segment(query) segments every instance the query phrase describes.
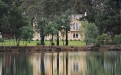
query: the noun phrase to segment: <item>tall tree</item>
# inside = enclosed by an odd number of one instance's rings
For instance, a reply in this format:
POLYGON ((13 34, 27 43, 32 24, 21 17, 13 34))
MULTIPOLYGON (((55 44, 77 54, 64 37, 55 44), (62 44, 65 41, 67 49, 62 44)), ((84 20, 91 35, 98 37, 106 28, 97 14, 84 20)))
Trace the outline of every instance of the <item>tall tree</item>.
POLYGON ((60 16, 56 15, 55 17, 55 21, 54 21, 56 24, 55 28, 58 30, 57 37, 57 44, 59 47, 59 31, 63 30, 62 29, 62 22, 63 24, 62 20, 62 16, 60 16))
POLYGON ((55 28, 56 24, 57 23, 52 22, 48 22, 48 23, 45 27, 44 29, 45 33, 45 35, 51 36, 50 35, 52 36, 51 41, 52 44, 53 42, 53 36, 57 34, 58 32, 59 31, 55 28))
POLYGON ((19 29, 21 26, 20 27, 20 22, 22 18, 22 10, 21 12, 20 8, 17 7, 15 2, 14 1, 10 9, 9 13, 10 17, 10 21, 13 35, 14 35, 14 44, 15 46, 18 40, 19 40, 17 36, 18 35, 20 34, 17 32, 20 32, 19 29), (16 40, 15 41, 15 39, 16 39, 16 40))
POLYGON ((34 32, 31 25, 27 25, 29 26, 23 26, 21 29, 21 38, 25 40, 26 41, 26 45, 27 47, 27 43, 28 39, 29 41, 33 38, 33 34, 34 32))
POLYGON ((44 39, 45 35, 44 32, 45 34, 44 28, 46 24, 47 26, 47 20, 44 18, 40 18, 37 20, 39 32, 40 33, 41 41, 40 41, 42 46, 43 44, 44 46, 44 39))
POLYGON ((22 4, 21 7, 23 12, 28 15, 31 19, 31 25, 33 25, 34 21, 34 19, 39 18, 44 16, 43 5, 44 4, 43 1, 45 0, 21 0, 22 4))
POLYGON ((9 8, 8 10, 8 5, 4 2, 1 0, 0 1, 0 31, 2 34, 2 35, 7 32, 4 30, 10 30, 8 29, 9 27, 8 15, 7 17, 8 12, 9 8))
MULTIPOLYGON (((86 43, 87 44, 96 43, 96 42, 95 38, 96 39, 98 35, 98 30, 97 26, 93 23, 88 23, 88 21, 83 21, 82 24, 82 28, 84 28, 84 35, 85 39, 84 39, 86 43)), ((82 31, 83 31, 83 30, 82 29, 82 31)))
POLYGON ((71 17, 70 17, 72 12, 69 10, 65 11, 62 15, 63 17, 62 18, 64 28, 65 26, 66 36, 66 44, 64 45, 68 45, 68 31, 70 31, 70 25, 71 17))

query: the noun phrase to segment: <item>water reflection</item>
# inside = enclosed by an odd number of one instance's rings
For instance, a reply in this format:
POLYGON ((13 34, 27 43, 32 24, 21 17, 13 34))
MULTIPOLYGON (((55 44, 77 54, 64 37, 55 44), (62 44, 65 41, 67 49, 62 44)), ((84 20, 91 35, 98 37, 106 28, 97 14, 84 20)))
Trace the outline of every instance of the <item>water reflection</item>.
POLYGON ((59 52, 55 53, 0 53, 0 75, 121 75, 121 70, 120 72, 121 66, 121 52, 59 52))

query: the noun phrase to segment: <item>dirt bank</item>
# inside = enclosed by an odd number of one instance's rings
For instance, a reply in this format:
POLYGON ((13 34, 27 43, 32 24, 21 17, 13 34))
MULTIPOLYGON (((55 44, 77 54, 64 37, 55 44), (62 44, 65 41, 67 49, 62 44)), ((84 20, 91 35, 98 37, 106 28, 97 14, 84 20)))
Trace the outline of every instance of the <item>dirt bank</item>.
POLYGON ((10 47, 8 46, 4 47, 0 47, 0 52, 54 52, 69 51, 120 51, 121 49, 121 44, 120 46, 110 45, 104 45, 99 47, 93 46, 47 46, 40 45, 36 46, 14 46, 10 47))

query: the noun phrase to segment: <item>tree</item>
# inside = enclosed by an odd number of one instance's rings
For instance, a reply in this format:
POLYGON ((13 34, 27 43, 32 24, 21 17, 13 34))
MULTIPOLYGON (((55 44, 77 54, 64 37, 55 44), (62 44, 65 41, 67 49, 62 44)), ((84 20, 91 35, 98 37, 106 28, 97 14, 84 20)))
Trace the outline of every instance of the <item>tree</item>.
POLYGON ((8 5, 4 2, 0 0, 0 31, 2 34, 3 35, 4 35, 4 33, 8 32, 4 30, 9 30, 9 24, 8 15, 7 17, 8 12, 9 8, 8 10, 8 5))
POLYGON ((15 2, 14 1, 9 11, 10 19, 9 19, 11 26, 12 31, 14 38, 14 44, 15 46, 17 42, 18 44, 19 38, 16 36, 21 34, 18 33, 20 32, 19 28, 23 26, 20 26, 21 21, 22 17, 22 13, 21 9, 17 7, 15 2))
POLYGON ((45 34, 44 28, 46 24, 47 26, 47 20, 44 18, 38 18, 37 22, 40 35, 41 39, 40 43, 41 41, 41 45, 44 45, 44 39, 45 35, 44 32, 45 34))
POLYGON ((68 10, 63 13, 62 14, 62 23, 63 21, 62 25, 65 27, 66 35, 66 44, 64 45, 68 45, 68 31, 70 31, 70 25, 71 17, 70 17, 72 13, 72 11, 68 10))
POLYGON ((62 38, 63 42, 63 46, 64 46, 64 42, 65 32, 65 28, 66 27, 62 26, 62 30, 60 31, 61 33, 62 38))
POLYGON ((57 36, 57 45, 59 45, 59 31, 63 30, 62 29, 63 22, 62 21, 62 15, 56 15, 55 18, 54 23, 55 21, 56 25, 55 27, 58 31, 57 36))
POLYGON ((1 0, 0 1, 0 9, 1 13, 0 11, 0 17, 2 17, 7 13, 8 9, 8 5, 4 2, 1 0))
POLYGON ((33 38, 33 34, 34 32, 32 28, 33 27, 29 25, 27 26, 23 26, 21 29, 21 38, 24 38, 22 39, 26 41, 26 47, 27 45, 27 40, 29 40, 29 41, 33 38))
POLYGON ((53 44, 53 36, 57 34, 58 32, 59 31, 55 28, 56 24, 57 23, 52 22, 48 22, 47 26, 46 24, 44 30, 45 31, 45 35, 50 35, 48 36, 52 35, 52 36, 51 40, 53 44))
POLYGON ((42 17, 44 17, 45 13, 44 15, 43 6, 43 4, 45 4, 43 1, 45 0, 21 0, 22 3, 21 6, 23 13, 24 13, 30 17, 31 21, 31 25, 33 25, 34 21, 34 19, 42 17))
POLYGON ((114 39, 113 40, 116 45, 120 45, 121 43, 121 35, 115 35, 114 39))
POLYGON ((0 32, 2 32, 2 35, 4 39, 4 34, 11 34, 8 32, 11 32, 10 29, 11 31, 10 26, 9 18, 6 16, 4 16, 0 21, 0 32))
POLYGON ((89 44, 94 43, 92 44, 96 43, 96 42, 95 38, 96 39, 98 35, 98 27, 93 23, 88 23, 88 21, 83 21, 82 24, 82 29, 84 30, 82 30, 84 33, 85 40, 86 44, 89 44))

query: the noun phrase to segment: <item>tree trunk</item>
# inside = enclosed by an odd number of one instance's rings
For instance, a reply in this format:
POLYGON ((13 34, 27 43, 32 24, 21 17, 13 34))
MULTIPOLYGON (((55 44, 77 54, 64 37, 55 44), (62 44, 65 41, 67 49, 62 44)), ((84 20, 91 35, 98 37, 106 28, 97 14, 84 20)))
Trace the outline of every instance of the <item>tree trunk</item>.
POLYGON ((52 44, 53 42, 53 33, 52 35, 52 44))
MULTIPOLYGON (((119 29, 120 27, 120 34, 121 34, 121 21, 119 26, 120 26, 119 29)), ((120 10, 120 17, 121 15, 121 8, 120 10)), ((121 20, 121 18, 119 19, 121 20)))
POLYGON ((35 17, 31 18, 31 24, 33 28, 33 22, 34 18, 35 17))
POLYGON ((68 46, 68 31, 66 27, 66 44, 64 45, 68 46))
POLYGON ((17 41, 17 45, 18 47, 20 43, 20 39, 18 39, 17 41))
POLYGON ((58 30, 57 37, 57 46, 59 46, 59 32, 58 30))
POLYGON ((41 45, 44 45, 44 35, 42 33, 41 38, 41 45))
POLYGON ((14 29, 14 46, 16 46, 16 38, 15 31, 15 27, 14 29))

